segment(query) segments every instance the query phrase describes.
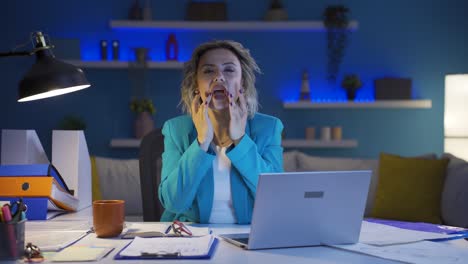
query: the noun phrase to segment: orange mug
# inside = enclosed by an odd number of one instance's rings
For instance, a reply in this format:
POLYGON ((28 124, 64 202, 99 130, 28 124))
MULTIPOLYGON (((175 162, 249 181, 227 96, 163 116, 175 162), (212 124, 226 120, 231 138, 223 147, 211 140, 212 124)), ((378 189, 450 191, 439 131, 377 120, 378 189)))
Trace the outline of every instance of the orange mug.
POLYGON ((93 226, 97 237, 104 238, 114 237, 118 236, 122 232, 124 224, 124 207, 125 203, 124 200, 97 200, 93 202, 93 226))

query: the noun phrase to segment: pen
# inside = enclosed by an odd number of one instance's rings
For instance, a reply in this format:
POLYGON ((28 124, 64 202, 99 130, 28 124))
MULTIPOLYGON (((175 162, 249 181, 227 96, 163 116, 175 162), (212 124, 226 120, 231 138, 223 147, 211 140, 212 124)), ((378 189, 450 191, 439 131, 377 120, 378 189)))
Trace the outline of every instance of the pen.
POLYGON ((10 223, 12 219, 11 215, 10 208, 7 204, 2 207, 2 211, 5 225, 7 230, 10 247, 10 252, 11 256, 15 257, 17 256, 15 232, 14 227, 12 223, 10 223))
POLYGON ((8 205, 6 205, 2 206, 3 221, 6 223, 10 222, 12 219, 10 209, 8 205))

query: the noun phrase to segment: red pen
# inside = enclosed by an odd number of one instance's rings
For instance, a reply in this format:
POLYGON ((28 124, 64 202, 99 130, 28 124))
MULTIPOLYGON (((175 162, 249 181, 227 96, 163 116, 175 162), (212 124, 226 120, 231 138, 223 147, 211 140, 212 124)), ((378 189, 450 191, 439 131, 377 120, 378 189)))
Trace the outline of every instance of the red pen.
POLYGON ((15 233, 13 223, 10 224, 10 223, 12 219, 10 208, 7 204, 2 207, 2 211, 5 225, 8 233, 8 237, 9 241, 8 242, 10 245, 10 255, 13 257, 17 257, 17 251, 15 233))

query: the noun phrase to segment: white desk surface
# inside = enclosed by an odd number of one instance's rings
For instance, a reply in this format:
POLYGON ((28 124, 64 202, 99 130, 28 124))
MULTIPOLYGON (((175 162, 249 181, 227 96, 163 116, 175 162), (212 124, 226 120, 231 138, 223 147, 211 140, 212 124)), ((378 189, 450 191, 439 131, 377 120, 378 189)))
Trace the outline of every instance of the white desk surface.
MULTIPOLYGON (((302 263, 321 263, 325 264, 338 263, 361 263, 376 264, 401 263, 401 262, 386 260, 371 256, 323 246, 296 248, 279 249, 248 251, 235 246, 220 239, 216 250, 211 259, 207 260, 136 260, 132 261, 126 260, 114 260, 113 256, 132 240, 118 239, 103 239, 97 238, 93 233, 86 236, 74 245, 113 245, 115 248, 111 253, 99 262, 103 263, 169 263, 173 264, 180 263, 195 263, 199 264, 204 263, 272 263, 285 263, 289 264, 302 263)), ((60 216, 49 221, 66 221, 87 220, 92 223, 92 208, 86 208, 79 212, 60 216)), ((236 230, 240 232, 248 230, 250 226, 236 225, 210 225, 214 234, 230 233, 236 230)), ((468 242, 462 239, 457 241, 461 246, 468 247, 468 242)))

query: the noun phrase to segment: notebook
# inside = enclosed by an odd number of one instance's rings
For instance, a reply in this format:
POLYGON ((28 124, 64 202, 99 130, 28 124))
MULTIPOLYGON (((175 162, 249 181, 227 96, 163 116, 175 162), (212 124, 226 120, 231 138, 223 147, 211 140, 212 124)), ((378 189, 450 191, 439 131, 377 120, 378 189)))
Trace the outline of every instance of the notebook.
POLYGON ((112 247, 79 246, 73 246, 66 248, 53 256, 51 260, 53 262, 81 262, 98 261, 109 254, 114 248, 112 247))
POLYGON ((329 171, 325 172, 292 172, 260 174, 258 184, 251 225, 250 234, 224 234, 219 236, 231 243, 247 249, 261 249, 320 245, 349 244, 358 242, 371 176, 371 171, 329 171))

